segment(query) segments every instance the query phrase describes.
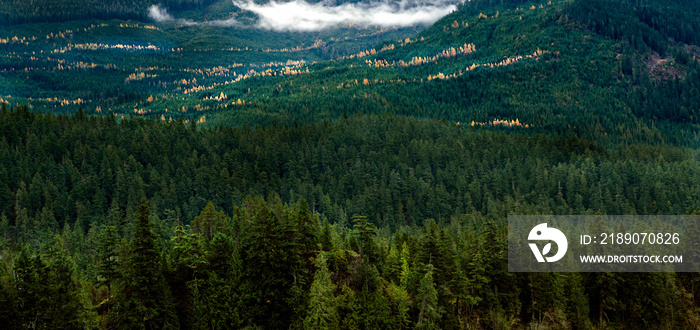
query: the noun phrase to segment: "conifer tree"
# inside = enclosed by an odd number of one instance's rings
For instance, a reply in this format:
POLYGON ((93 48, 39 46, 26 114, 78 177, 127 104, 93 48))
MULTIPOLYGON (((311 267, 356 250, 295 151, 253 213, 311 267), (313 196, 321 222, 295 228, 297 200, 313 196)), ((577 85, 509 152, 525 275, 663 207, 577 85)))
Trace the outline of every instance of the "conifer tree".
POLYGON ((117 295, 117 301, 114 308, 110 312, 110 328, 125 329, 179 329, 179 321, 175 313, 171 293, 164 276, 161 256, 157 244, 157 239, 152 230, 153 226, 149 221, 150 213, 150 204, 146 199, 142 199, 135 216, 134 238, 129 246, 124 265, 124 276, 120 282, 120 291, 117 295))
POLYGON ((316 262, 316 272, 314 276, 314 280, 311 286, 310 292, 308 314, 304 321, 304 328, 309 329, 337 329, 339 325, 339 315, 337 309, 336 299, 334 295, 335 285, 331 282, 330 275, 326 262, 325 257, 322 252, 318 254, 316 262))
POLYGON ((376 226, 368 221, 366 216, 357 216, 353 217, 353 222, 355 222, 354 229, 357 237, 359 253, 363 259, 367 258, 367 261, 373 261, 376 256, 376 249, 374 239, 377 235, 377 231, 376 226))
POLYGON ((23 328, 36 328, 38 324, 41 324, 44 317, 43 311, 46 309, 48 297, 45 286, 41 283, 41 278, 45 278, 47 274, 43 271, 45 267, 39 258, 35 256, 30 256, 28 249, 24 247, 15 261, 14 270, 14 284, 16 295, 16 307, 19 326, 23 328))
POLYGON ((99 275, 98 284, 107 286, 108 292, 111 292, 112 282, 118 277, 119 237, 118 237, 114 226, 107 226, 104 231, 100 242, 99 263, 97 271, 98 277, 99 275))
POLYGON ((204 313, 209 320, 211 328, 241 328, 241 321, 238 312, 239 311, 241 267, 239 254, 232 239, 223 233, 217 233, 211 242, 207 257, 210 271, 202 290, 201 295, 204 313))
POLYGON ((405 240, 402 245, 401 256, 400 254, 401 262, 400 285, 404 289, 406 289, 410 272, 409 263, 409 252, 408 247, 405 240))
POLYGON ((328 220, 324 220, 320 235, 320 239, 321 249, 324 251, 332 251, 333 249, 333 240, 331 232, 330 225, 328 220))
POLYGON ((441 313, 439 309, 438 300, 438 295, 433 280, 433 273, 434 269, 432 265, 429 263, 427 272, 421 281, 416 301, 420 309, 418 320, 416 324, 416 329, 439 329, 438 323, 441 317, 441 313))
POLYGON ((290 267, 289 255, 285 249, 289 242, 285 240, 280 219, 266 204, 262 198, 247 200, 246 212, 249 218, 248 222, 247 235, 243 236, 242 252, 243 269, 242 290, 244 291, 243 302, 247 309, 249 316, 246 321, 250 325, 256 325, 271 328, 287 327, 290 322, 292 312, 288 302, 294 279, 290 267))
POLYGON ((226 234, 230 234, 228 219, 222 210, 218 212, 211 201, 209 201, 204 209, 200 214, 201 215, 195 217, 191 225, 193 233, 203 235, 207 240, 211 240, 218 231, 226 234))
POLYGON ((73 270, 73 263, 57 237, 57 241, 49 255, 49 269, 47 285, 49 302, 45 311, 46 328, 53 329, 85 329, 97 325, 92 323, 96 321, 95 313, 83 295, 80 282, 76 279, 73 270))
MULTIPOLYGON (((15 329, 17 326, 17 317, 18 315, 15 304, 15 298, 10 289, 12 286, 12 282, 8 283, 4 281, 0 281, 0 328, 5 329, 15 329)), ((6 270, 3 265, 0 265, 0 278, 7 278, 6 270)))

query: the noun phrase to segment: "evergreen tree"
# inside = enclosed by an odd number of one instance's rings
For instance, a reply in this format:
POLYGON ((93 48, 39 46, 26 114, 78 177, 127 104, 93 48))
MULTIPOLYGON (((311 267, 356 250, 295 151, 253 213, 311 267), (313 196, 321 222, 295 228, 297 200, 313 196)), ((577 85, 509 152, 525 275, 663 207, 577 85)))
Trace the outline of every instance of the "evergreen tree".
POLYGON ((376 249, 374 239, 377 234, 376 226, 367 220, 366 216, 355 216, 353 218, 355 235, 357 236, 357 242, 360 255, 364 261, 366 257, 366 262, 376 261, 376 249))
POLYGON ((53 248, 50 255, 49 274, 47 286, 49 302, 45 311, 46 328, 53 329, 86 329, 96 326, 96 318, 94 312, 82 293, 81 285, 75 277, 73 271, 73 264, 58 240, 53 248))
POLYGON ((45 280, 49 276, 46 267, 39 257, 30 255, 28 248, 24 248, 15 261, 14 270, 14 286, 16 294, 16 306, 18 323, 21 328, 30 329, 34 329, 45 326, 45 312, 49 303, 49 298, 47 284, 45 280))
POLYGON ((400 286, 405 289, 406 289, 410 273, 409 262, 409 252, 408 247, 405 240, 402 245, 401 252, 401 261, 400 286))
POLYGON ((98 259, 99 263, 97 271, 98 279, 98 284, 107 286, 108 292, 111 292, 112 284, 114 280, 118 277, 119 263, 118 256, 119 258, 119 252, 118 248, 119 238, 117 235, 116 230, 114 226, 107 226, 103 232, 100 244, 100 249, 98 259))
POLYGON ((232 239, 223 233, 217 233, 211 242, 207 257, 210 271, 201 291, 202 302, 205 318, 209 320, 211 328, 239 328, 242 326, 239 314, 240 287, 241 269, 240 257, 232 239))
POLYGON ((262 198, 247 200, 246 212, 248 225, 243 238, 241 256, 242 254, 243 268, 242 289, 244 293, 243 304, 247 308, 246 322, 250 325, 257 325, 269 328, 276 328, 287 327, 291 322, 292 310, 288 303, 291 296, 290 289, 294 283, 294 279, 290 262, 285 246, 289 244, 283 233, 281 219, 266 204, 262 198))
POLYGON ((438 294, 433 281, 433 273, 434 269, 432 265, 428 264, 428 270, 424 276, 420 283, 420 288, 416 297, 417 304, 420 308, 420 311, 416 325, 416 329, 439 329, 438 323, 442 315, 438 303, 438 294))
POLYGON ((324 251, 332 251, 333 249, 333 240, 331 232, 330 224, 329 224, 328 220, 324 220, 319 240, 321 245, 321 249, 324 251))
POLYGON ((221 211, 218 212, 211 201, 209 201, 206 206, 199 215, 195 217, 191 224, 193 233, 201 235, 210 241, 218 231, 226 234, 230 234, 228 217, 221 211))
POLYGON ((308 314, 304 321, 304 328, 309 329, 337 329, 339 325, 339 316, 336 305, 336 299, 334 295, 335 285, 331 282, 330 275, 326 262, 324 254, 319 252, 316 262, 316 272, 314 276, 314 280, 311 286, 310 292, 308 314))
POLYGON ((12 282, 6 280, 8 279, 4 265, 0 265, 0 328, 5 329, 13 329, 18 328, 17 319, 18 315, 15 304, 15 298, 10 289, 12 286, 12 282))
POLYGON ((134 238, 129 246, 126 259, 124 263, 124 276, 120 279, 119 290, 116 297, 117 301, 109 315, 110 321, 108 326, 119 329, 179 329, 179 321, 175 313, 171 294, 163 273, 163 267, 156 237, 152 230, 153 226, 150 222, 150 203, 144 198, 139 205, 135 215, 134 238))

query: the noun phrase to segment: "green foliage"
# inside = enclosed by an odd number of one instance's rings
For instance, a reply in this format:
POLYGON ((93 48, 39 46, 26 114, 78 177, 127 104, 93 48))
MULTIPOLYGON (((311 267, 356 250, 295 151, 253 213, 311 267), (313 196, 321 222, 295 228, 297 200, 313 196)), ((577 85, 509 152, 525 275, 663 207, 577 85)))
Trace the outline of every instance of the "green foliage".
POLYGON ((334 294, 335 286, 331 281, 330 274, 323 253, 319 253, 316 262, 316 271, 313 282, 310 289, 308 314, 304 320, 304 328, 311 329, 337 329, 339 326, 339 316, 336 305, 336 298, 334 294))
POLYGON ((410 272, 409 264, 408 260, 409 254, 408 248, 406 244, 406 242, 404 242, 402 246, 401 253, 400 258, 401 256, 401 267, 400 280, 399 282, 401 287, 405 289, 407 287, 407 283, 410 272))
POLYGON ((100 1, 96 0, 82 1, 64 0, 60 1, 48 0, 40 0, 29 3, 24 1, 12 0, 3 3, 0 7, 0 25, 13 24, 21 24, 33 22, 57 22, 88 18, 111 19, 115 18, 130 19, 147 19, 148 7, 155 4, 161 4, 168 8, 179 10, 200 7, 210 4, 214 0, 168 0, 164 1, 118 0, 100 1))
POLYGON ((294 284, 294 256, 286 247, 291 243, 283 235, 281 214, 275 212, 260 198, 247 200, 247 213, 245 217, 247 234, 242 243, 241 255, 244 266, 242 279, 243 283, 243 303, 247 306, 251 316, 247 321, 265 327, 279 327, 290 322, 292 306, 287 301, 292 298, 290 290, 294 284))
POLYGON ((228 233, 229 221, 225 214, 221 211, 217 212, 212 202, 210 201, 199 216, 195 217, 191 225, 193 232, 201 235, 208 240, 212 240, 216 232, 228 233))
POLYGON ((118 237, 114 226, 107 226, 103 232, 100 244, 100 251, 98 259, 99 264, 97 274, 99 276, 98 281, 99 285, 106 285, 108 289, 108 292, 111 292, 111 287, 114 280, 119 277, 119 262, 118 237))
POLYGON ((416 296, 417 303, 420 307, 420 312, 416 326, 417 329, 438 329, 438 322, 441 317, 442 312, 439 307, 438 302, 438 297, 434 282, 433 281, 433 267, 429 263, 428 270, 421 281, 417 297, 416 296))
MULTIPOLYGON (((508 272, 505 217, 510 214, 682 214, 700 209, 700 155, 697 150, 698 68, 694 56, 698 28, 697 1, 563 1, 473 0, 416 36, 404 30, 345 29, 303 34, 117 21, 78 21, 67 24, 31 24, 1 28, 1 83, 7 92, 39 108, 78 113, 58 116, 0 104, 0 328, 11 328, 116 328, 338 328, 342 329, 475 328, 697 328, 699 277, 692 274, 517 274, 508 272), (259 76, 225 84, 257 67, 283 68, 303 58, 302 74, 259 76), (77 44, 154 46, 159 50, 78 49, 77 44), (443 56, 468 41, 476 50, 457 56, 443 56), (429 63, 411 66, 388 65, 435 56, 429 63), (104 113, 135 113, 124 117, 96 116, 98 104, 104 113), (493 119, 509 119, 528 126, 494 124, 493 119), (96 67, 61 69, 82 62, 96 63, 96 67), (338 58, 369 49, 362 58, 338 58), (52 97, 76 101, 59 107, 52 97), (522 61, 491 65, 521 55, 522 61), (402 42, 376 43, 399 36, 402 42), (222 69, 221 62, 241 64, 222 69), (163 117, 166 122, 139 117, 163 117)), ((76 4, 63 1, 54 20, 132 15, 113 9, 123 2, 108 1, 63 15, 76 4)), ((46 20, 44 0, 33 13, 2 17, 12 2, 0 4, 0 23, 46 20)), ((178 1, 182 9, 208 5, 207 1, 178 1)), ((184 16, 202 19, 202 11, 182 12, 184 16)), ((700 232, 696 223, 689 223, 689 233, 700 232)), ((141 11, 150 1, 132 7, 141 11)))
POLYGON ((353 219, 357 245, 360 255, 363 259, 367 259, 371 262, 375 258, 377 253, 374 239, 377 234, 377 229, 375 225, 369 222, 365 216, 355 216, 353 219))
POLYGON ((122 329, 133 329, 137 328, 150 329, 179 329, 179 321, 174 309, 171 293, 163 273, 163 268, 157 239, 152 230, 153 226, 149 219, 151 214, 149 201, 143 199, 139 205, 135 217, 134 237, 129 245, 126 259, 123 268, 123 277, 119 282, 117 301, 109 315, 110 327, 122 329))

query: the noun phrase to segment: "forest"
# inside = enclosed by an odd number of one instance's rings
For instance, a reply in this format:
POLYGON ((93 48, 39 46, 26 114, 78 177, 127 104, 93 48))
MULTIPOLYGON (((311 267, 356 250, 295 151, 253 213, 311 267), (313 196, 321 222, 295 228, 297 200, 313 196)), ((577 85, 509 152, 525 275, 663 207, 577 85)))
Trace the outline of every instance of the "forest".
POLYGON ((359 112, 431 118, 464 124, 486 125, 517 121, 527 128, 509 127, 518 133, 584 137, 607 148, 622 144, 644 144, 695 147, 700 143, 700 85, 700 51, 693 38, 700 15, 680 14, 698 11, 697 3, 673 3, 670 9, 650 0, 645 7, 626 2, 596 7, 585 1, 565 2, 473 1, 428 27, 343 27, 315 32, 296 33, 211 26, 112 20, 87 20, 0 27, 0 96, 0 101, 56 113, 75 113, 80 106, 89 115, 117 114, 118 119, 129 114, 169 121, 182 117, 203 126, 234 125, 309 124, 359 112))
POLYGON ((60 22, 85 19, 133 19, 144 20, 148 19, 148 8, 152 5, 161 4, 176 11, 191 9, 201 9, 215 0, 166 0, 162 1, 148 0, 90 0, 86 1, 66 0, 35 0, 31 1, 15 0, 5 0, 0 5, 0 25, 9 25, 42 22, 60 22))
POLYGON ((583 138, 551 138, 468 128, 440 121, 389 115, 357 115, 306 125, 199 129, 193 124, 134 118, 117 121, 113 116, 53 115, 3 106, 0 112, 0 193, 1 217, 0 321, 5 329, 42 328, 326 328, 331 329, 509 327, 542 326, 559 328, 697 326, 696 273, 642 273, 532 274, 507 272, 506 218, 507 214, 700 214, 700 154, 694 149, 632 145, 609 150, 583 138))
POLYGON ((252 18, 229 1, 179 0, 159 2, 177 18, 168 22, 153 22, 146 14, 153 1, 113 0, 105 1, 13 0, 0 3, 0 329, 648 329, 700 328, 700 276, 696 273, 508 273, 508 215, 700 215, 700 0, 471 0, 431 26, 382 27, 342 26, 314 32, 277 31, 207 24, 207 19, 252 18))

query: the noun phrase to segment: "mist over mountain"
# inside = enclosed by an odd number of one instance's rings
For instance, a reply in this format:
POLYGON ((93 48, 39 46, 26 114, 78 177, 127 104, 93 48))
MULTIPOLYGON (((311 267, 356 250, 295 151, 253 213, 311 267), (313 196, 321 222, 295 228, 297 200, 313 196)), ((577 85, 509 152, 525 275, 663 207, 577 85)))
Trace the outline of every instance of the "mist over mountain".
POLYGON ((345 24, 395 26, 429 25, 456 9, 456 1, 413 1, 409 0, 388 2, 383 1, 361 2, 356 3, 348 2, 339 4, 331 1, 326 1, 313 4, 302 0, 297 0, 286 2, 271 1, 263 4, 258 4, 253 1, 243 1, 235 0, 234 4, 243 9, 255 13, 259 19, 256 26, 267 29, 294 31, 313 31, 345 24))

